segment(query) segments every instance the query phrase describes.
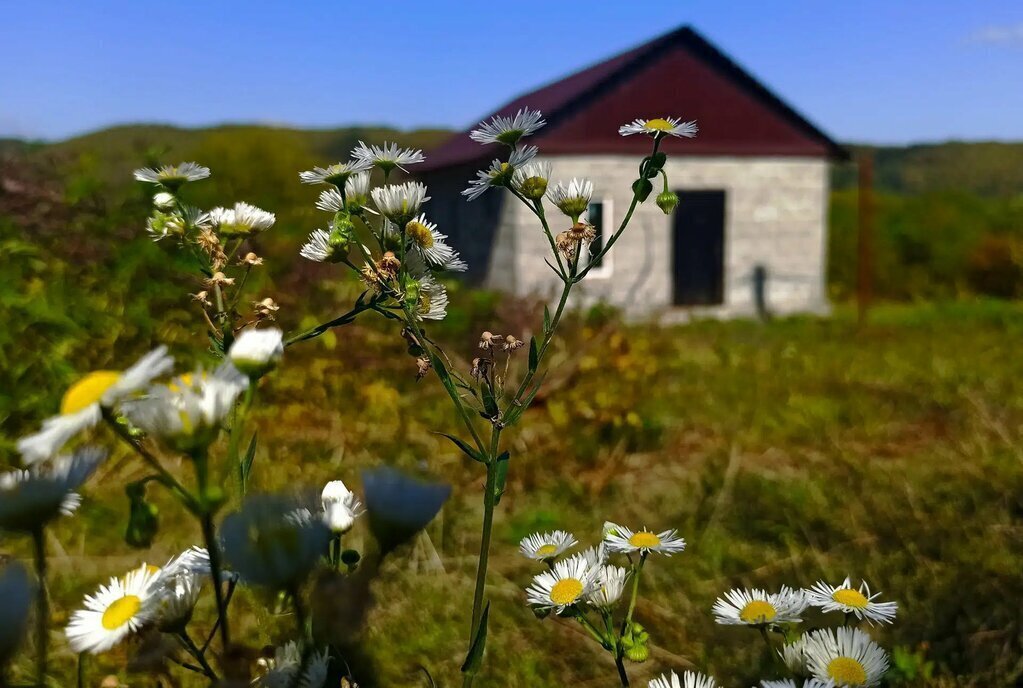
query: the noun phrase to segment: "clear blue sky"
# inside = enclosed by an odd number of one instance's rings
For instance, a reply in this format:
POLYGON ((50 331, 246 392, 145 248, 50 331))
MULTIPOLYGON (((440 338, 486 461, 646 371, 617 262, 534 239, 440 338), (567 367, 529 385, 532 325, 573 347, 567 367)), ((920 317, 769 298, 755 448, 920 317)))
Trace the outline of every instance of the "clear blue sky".
POLYGON ((117 123, 166 122, 189 126, 245 121, 316 127, 379 123, 403 127, 464 126, 512 96, 687 22, 695 27, 823 129, 843 141, 900 142, 948 139, 1023 139, 1023 3, 1012 1, 892 1, 663 1, 478 0, 470 2, 204 0, 66 2, 5 2, 0 12, 0 136, 60 138, 117 123))

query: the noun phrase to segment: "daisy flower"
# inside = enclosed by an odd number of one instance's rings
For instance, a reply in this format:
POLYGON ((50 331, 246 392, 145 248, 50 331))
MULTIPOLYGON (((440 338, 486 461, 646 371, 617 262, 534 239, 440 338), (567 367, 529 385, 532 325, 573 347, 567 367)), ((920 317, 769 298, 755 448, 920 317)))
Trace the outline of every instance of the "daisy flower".
POLYGON ((832 586, 824 581, 820 581, 806 591, 810 605, 821 608, 825 612, 837 611, 854 615, 861 620, 865 619, 869 622, 892 623, 896 615, 898 606, 897 602, 873 602, 881 593, 872 594, 867 583, 863 580, 858 589, 853 587, 850 578, 846 577, 840 586, 832 586))
POLYGON ((268 372, 278 364, 283 355, 283 334, 281 330, 275 328, 259 329, 251 328, 243 331, 233 342, 228 352, 228 358, 238 370, 252 378, 257 378, 268 372))
POLYGON ((621 597, 627 580, 629 576, 629 571, 622 567, 611 565, 598 566, 593 590, 587 596, 587 602, 593 606, 605 609, 613 608, 621 597))
POLYGON ((97 654, 111 649, 132 633, 136 632, 151 619, 154 611, 153 583, 160 571, 143 564, 123 577, 114 577, 94 594, 85 598, 85 609, 73 612, 65 632, 72 650, 76 653, 87 652, 97 654))
POLYGON ((302 257, 317 262, 326 262, 335 263, 343 261, 348 256, 348 242, 344 242, 344 245, 332 245, 331 240, 331 234, 321 229, 316 229, 309 235, 308 240, 301 248, 299 252, 302 257))
MULTIPOLYGON (((793 679, 780 679, 778 680, 764 680, 760 682, 760 688, 801 688, 793 679)), ((808 678, 802 683, 802 688, 835 688, 835 683, 832 681, 824 681, 814 678, 808 678)))
POLYGON ((516 149, 512 151, 507 162, 503 162, 495 158, 488 169, 477 171, 477 178, 469 182, 469 187, 462 191, 462 195, 466 195, 471 202, 483 194, 489 188, 506 186, 511 183, 516 169, 529 163, 538 154, 538 149, 534 146, 526 146, 520 149, 516 149))
POLYGON ((539 200, 545 195, 552 173, 552 163, 534 161, 514 170, 512 178, 512 188, 530 200, 539 200))
MULTIPOLYGON (((459 253, 446 243, 447 236, 437 231, 437 225, 427 220, 424 214, 420 214, 407 223, 405 227, 405 235, 421 253, 426 262, 433 268, 455 272, 461 272, 467 270, 467 264, 459 257, 459 253)), ((397 228, 391 227, 397 234, 397 228)))
POLYGON ((604 565, 607 561, 607 552, 604 542, 601 543, 595 547, 590 547, 572 556, 580 557, 592 567, 598 567, 604 565))
POLYGON ((588 209, 593 192, 593 185, 590 180, 581 178, 574 178, 566 185, 560 182, 547 190, 547 198, 566 215, 575 221, 584 212, 588 209))
POLYGON ((427 189, 425 185, 414 181, 410 181, 397 185, 389 185, 373 189, 371 193, 372 199, 378 210, 385 217, 399 227, 403 226, 413 219, 419 211, 422 204, 431 199, 426 194, 427 189))
POLYGON ((539 561, 548 561, 553 560, 578 543, 573 535, 565 531, 557 530, 547 533, 535 533, 527 536, 519 542, 519 551, 528 558, 539 561))
POLYGON ((376 215, 376 211, 369 207, 371 179, 370 173, 367 171, 358 173, 349 178, 345 185, 346 209, 354 214, 362 212, 364 210, 376 215))
POLYGON ((190 621, 204 582, 210 574, 209 556, 207 550, 197 547, 193 547, 173 558, 155 576, 150 591, 154 599, 152 621, 160 631, 172 633, 182 631, 190 621))
POLYGON ((157 168, 141 168, 134 171, 134 178, 139 181, 161 185, 172 192, 177 190, 184 183, 203 179, 210 176, 210 169, 194 162, 185 162, 177 165, 167 165, 157 168))
POLYGON ((227 237, 245 237, 254 235, 267 230, 273 226, 276 220, 275 215, 245 202, 238 202, 231 208, 217 207, 208 212, 210 222, 215 230, 227 237))
POLYGON ((792 642, 783 644, 778 653, 782 661, 789 670, 795 674, 800 675, 806 674, 805 639, 805 635, 801 635, 799 638, 792 642))
POLYGON ((889 664, 887 653, 859 628, 841 627, 835 630, 829 629, 821 629, 811 632, 806 636, 805 649, 808 668, 814 677, 823 681, 833 681, 836 686, 873 686, 878 685, 888 668, 889 664))
POLYGON ((328 547, 330 532, 322 520, 313 518, 288 518, 306 506, 297 500, 279 495, 261 495, 248 498, 240 510, 228 515, 222 523, 221 530, 225 559, 239 576, 247 582, 278 590, 284 590, 301 583, 315 568, 328 547))
POLYGON ((800 616, 807 606, 806 594, 801 590, 795 590, 783 585, 779 592, 770 594, 760 589, 747 590, 743 589, 733 589, 717 600, 712 609, 717 623, 728 625, 751 625, 756 626, 772 623, 780 623, 797 622, 801 620, 800 616))
POLYGON ((26 470, 16 470, 0 473, 0 529, 23 532, 29 532, 43 525, 59 515, 70 515, 80 506, 80 498, 74 491, 82 485, 105 458, 105 452, 96 448, 83 448, 68 456, 60 456, 44 463, 37 464, 26 470))
POLYGON ((310 171, 304 171, 299 174, 301 182, 307 184, 332 184, 340 189, 345 185, 349 178, 358 173, 370 169, 372 165, 369 161, 356 159, 345 163, 335 163, 325 168, 315 167, 310 171))
POLYGON ((648 134, 656 138, 668 135, 683 138, 694 138, 698 131, 695 121, 684 122, 679 118, 657 118, 653 119, 637 119, 630 123, 619 127, 619 135, 626 136, 637 134, 648 134))
POLYGON ((569 607, 587 599, 596 587, 597 570, 589 566, 582 558, 575 557, 555 563, 551 571, 546 571, 534 576, 532 584, 526 591, 528 604, 544 609, 552 608, 560 613, 569 607))
POLYGON ((40 432, 20 439, 16 446, 27 464, 36 463, 54 455, 71 438, 84 430, 97 424, 102 415, 102 409, 110 409, 118 402, 148 385, 151 380, 169 371, 173 366, 173 360, 167 353, 166 347, 160 346, 141 358, 132 366, 123 372, 107 370, 97 371, 88 374, 68 388, 61 401, 59 415, 46 419, 40 432))
POLYGON ((533 134, 546 124, 540 111, 533 111, 523 107, 513 116, 495 116, 488 122, 481 122, 477 129, 471 131, 469 136, 472 140, 482 144, 502 143, 513 147, 522 137, 533 134))
POLYGON ((716 688, 716 681, 710 676, 697 672, 689 671, 685 671, 681 676, 672 671, 654 679, 648 683, 648 688, 716 688))
POLYGON ((6 666, 6 662, 14 656, 22 641, 28 625, 31 603, 35 594, 34 586, 25 568, 17 563, 8 563, 0 572, 0 669, 6 666))
POLYGON ((432 277, 427 276, 419 279, 419 296, 417 314, 421 319, 432 320, 442 320, 446 317, 449 300, 446 288, 432 277))
POLYGON ((327 482, 321 493, 321 502, 323 510, 323 521, 331 531, 338 534, 346 532, 351 528, 355 520, 363 511, 362 504, 356 495, 348 489, 341 479, 327 482))
POLYGON ((262 688, 322 688, 327 679, 329 659, 326 651, 314 651, 310 653, 302 670, 303 648, 293 640, 282 646, 277 648, 272 659, 260 660, 264 673, 255 680, 252 685, 262 688), (296 680, 296 676, 301 669, 301 677, 296 680))
POLYGON ((613 552, 623 553, 640 552, 644 554, 653 551, 669 556, 674 553, 683 552, 686 546, 685 540, 673 529, 664 531, 656 534, 648 530, 635 531, 623 526, 615 524, 605 524, 605 541, 608 549, 613 552))
POLYGON ((351 158, 363 161, 382 170, 388 174, 396 168, 406 171, 405 166, 424 162, 425 157, 420 149, 401 148, 395 143, 386 143, 382 146, 368 145, 360 140, 358 146, 352 151, 351 158))
POLYGON ((131 422, 146 433, 186 453, 208 445, 216 436, 222 421, 233 408, 238 396, 246 389, 250 381, 228 360, 210 373, 201 370, 175 378, 168 384, 151 386, 145 396, 124 403, 121 408, 131 422))

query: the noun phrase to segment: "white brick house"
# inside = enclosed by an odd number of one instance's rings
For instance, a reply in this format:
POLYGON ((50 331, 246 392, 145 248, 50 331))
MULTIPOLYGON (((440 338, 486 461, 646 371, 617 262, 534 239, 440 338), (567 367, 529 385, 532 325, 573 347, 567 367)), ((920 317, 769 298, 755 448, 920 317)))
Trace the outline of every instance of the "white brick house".
MULTIPOLYGON (((629 316, 683 317, 693 312, 724 316, 753 313, 760 298, 771 313, 826 312, 826 234, 830 160, 843 158, 846 152, 688 27, 682 28, 512 101, 493 114, 509 114, 524 106, 542 110, 549 124, 531 140, 553 164, 555 180, 587 176, 595 185, 589 218, 605 236, 614 231, 630 203, 639 160, 649 149, 648 137, 618 137, 617 126, 638 117, 678 116, 697 120, 701 132, 695 140, 667 140, 662 148, 669 156, 665 170, 682 203, 671 216, 665 216, 651 198, 637 209, 626 233, 578 289, 581 303, 603 301, 623 308, 629 316)), ((421 176, 430 185, 432 216, 470 263, 470 279, 521 296, 554 296, 560 283, 543 261, 550 249, 530 211, 504 194, 489 192, 471 203, 458 194, 475 172, 497 154, 497 147, 479 147, 463 131, 430 155, 421 176)))

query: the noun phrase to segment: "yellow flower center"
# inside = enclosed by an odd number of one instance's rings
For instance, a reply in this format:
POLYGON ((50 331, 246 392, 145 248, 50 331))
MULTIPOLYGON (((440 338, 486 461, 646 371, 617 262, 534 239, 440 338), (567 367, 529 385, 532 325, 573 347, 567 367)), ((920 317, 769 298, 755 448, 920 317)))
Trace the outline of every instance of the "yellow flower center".
POLYGON ((539 557, 546 557, 553 556, 557 551, 557 547, 552 544, 546 544, 536 549, 536 555, 539 557))
POLYGON ((410 221, 406 226, 406 235, 417 245, 425 249, 431 248, 434 244, 434 238, 428 227, 421 223, 414 221, 410 221))
POLYGON ((107 630, 114 630, 119 628, 131 620, 141 607, 141 601, 139 597, 134 595, 127 595, 111 603, 104 612, 101 621, 103 628, 107 630))
POLYGON ((120 372, 104 370, 90 373, 72 385, 65 393, 61 401, 60 410, 61 414, 68 415, 77 413, 91 405, 99 402, 106 391, 120 379, 120 372))
POLYGON ((583 586, 582 582, 574 578, 565 578, 554 584, 551 590, 550 597, 552 602, 558 605, 569 605, 575 602, 579 597, 583 590, 583 586))
POLYGON ((655 534, 650 532, 643 531, 633 534, 629 539, 629 544, 638 548, 651 548, 659 546, 661 542, 660 538, 655 534))
POLYGON ((745 605, 740 612, 739 616, 741 620, 747 623, 765 623, 770 621, 775 618, 777 612, 774 606, 767 602, 762 600, 753 600, 745 605))
POLYGON ((867 678, 865 670, 862 664, 858 661, 849 657, 839 656, 829 662, 827 669, 829 676, 839 685, 861 685, 866 683, 867 678))
POLYGON ((832 596, 835 601, 846 606, 862 609, 868 607, 869 601, 863 594, 856 590, 850 589, 839 589, 834 592, 832 596))
POLYGON ((656 118, 647 121, 645 126, 649 129, 653 129, 659 131, 671 131, 674 127, 670 122, 662 118, 656 118))

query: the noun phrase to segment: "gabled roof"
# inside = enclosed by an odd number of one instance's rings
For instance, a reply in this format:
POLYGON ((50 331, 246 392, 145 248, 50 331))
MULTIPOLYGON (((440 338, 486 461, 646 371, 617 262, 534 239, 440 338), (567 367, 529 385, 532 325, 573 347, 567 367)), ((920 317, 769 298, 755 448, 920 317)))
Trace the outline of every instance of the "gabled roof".
MULTIPOLYGON (((545 154, 638 153, 644 148, 634 140, 618 137, 617 127, 638 117, 678 116, 697 120, 701 131, 696 139, 682 143, 667 140, 665 150, 690 155, 796 155, 846 159, 848 152, 687 25, 644 44, 512 100, 485 118, 512 114, 524 107, 541 110, 549 124, 532 138, 545 154)), ((494 158, 496 147, 483 147, 469 139, 468 130, 452 136, 431 154, 420 169, 427 171, 494 158)))

